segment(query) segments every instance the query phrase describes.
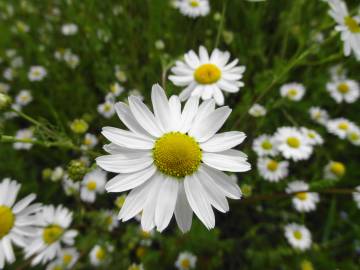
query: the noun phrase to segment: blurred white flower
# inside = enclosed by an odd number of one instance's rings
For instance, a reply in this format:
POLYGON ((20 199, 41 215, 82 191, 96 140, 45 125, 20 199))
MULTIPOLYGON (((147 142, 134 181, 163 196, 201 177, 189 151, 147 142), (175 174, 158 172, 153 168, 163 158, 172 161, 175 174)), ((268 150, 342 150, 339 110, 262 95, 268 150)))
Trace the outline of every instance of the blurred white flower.
POLYGON ((355 202, 356 203, 358 208, 360 209, 360 186, 358 186, 355 188, 356 192, 353 192, 353 198, 355 202))
POLYGON ((281 86, 280 89, 280 95, 289 99, 289 100, 296 101, 300 101, 303 97, 305 93, 305 87, 301 84, 294 82, 293 83, 289 83, 281 86))
POLYGON ((305 226, 294 223, 291 223, 285 226, 285 236, 287 239, 289 243, 293 248, 298 249, 302 251, 306 250, 310 248, 312 243, 311 234, 310 232, 305 226))
POLYGON ((62 34, 66 36, 75 35, 78 31, 78 26, 76 24, 72 23, 69 23, 62 25, 61 30, 62 34))
POLYGON ((345 139, 346 138, 349 131, 353 129, 353 128, 357 126, 352 122, 347 119, 340 117, 341 118, 332 119, 327 121, 326 127, 329 133, 331 133, 337 136, 341 139, 345 139))
POLYGON ((195 269, 196 265, 197 257, 191 253, 187 251, 180 253, 175 263, 175 267, 179 270, 186 270, 195 269))
POLYGON ((86 202, 91 203, 95 202, 96 196, 96 194, 103 194, 105 190, 106 177, 106 173, 102 170, 100 169, 96 169, 91 172, 87 173, 81 183, 81 185, 80 196, 81 200, 86 202))
POLYGON ((338 80, 327 83, 326 88, 332 98, 338 103, 346 102, 347 103, 353 103, 357 101, 359 97, 360 94, 359 85, 356 81, 347 79, 343 80, 338 80))
POLYGON ((110 85, 110 93, 111 93, 116 97, 120 96, 123 93, 124 89, 119 83, 116 82, 110 85))
POLYGON ((98 266, 104 264, 104 263, 108 258, 108 256, 109 250, 105 247, 99 245, 95 245, 91 250, 89 254, 91 264, 94 266, 98 266))
POLYGON ((30 91, 28 90, 21 90, 16 97, 15 100, 16 103, 21 106, 25 106, 29 104, 33 99, 33 98, 30 91))
POLYGON ((307 192, 309 189, 309 185, 303 181, 297 180, 299 181, 294 181, 289 183, 286 189, 287 194, 288 193, 292 193, 297 192, 299 193, 293 194, 292 201, 293 207, 299 212, 308 212, 313 211, 316 209, 316 205, 320 200, 318 193, 312 192, 307 192))
POLYGON ((29 71, 28 74, 28 79, 31 81, 40 81, 44 79, 46 77, 47 73, 46 69, 44 67, 40 66, 31 66, 29 71))
POLYGON ((312 120, 320 124, 326 124, 329 118, 328 112, 325 110, 319 107, 314 106, 309 109, 309 113, 312 120))
POLYGON ((322 145, 324 141, 320 134, 314 130, 313 129, 309 129, 305 127, 301 127, 300 130, 308 140, 309 144, 314 145, 322 145))
POLYGON ((273 156, 277 155, 278 152, 276 143, 274 137, 266 134, 263 134, 258 137, 254 139, 252 148, 256 153, 259 157, 270 155, 268 156, 273 156))
POLYGON ((10 89, 10 85, 6 83, 0 82, 0 93, 7 93, 10 89))
POLYGON ((13 144, 13 148, 17 150, 28 150, 32 148, 33 144, 29 143, 31 142, 26 142, 28 139, 29 141, 33 140, 33 130, 30 128, 26 128, 28 129, 24 129, 18 130, 15 136, 16 139, 24 140, 24 142, 16 142, 13 144))
POLYGON ((265 116, 267 112, 264 106, 261 105, 256 103, 257 104, 252 105, 252 106, 249 110, 249 114, 255 117, 258 117, 265 116))
POLYGON ((174 4, 177 9, 179 9, 180 13, 184 15, 189 17, 194 18, 201 16, 205 16, 209 14, 210 10, 210 5, 208 0, 177 0, 174 4))
POLYGON ((344 163, 337 161, 331 161, 325 166, 324 171, 324 178, 327 179, 333 179, 335 180, 340 178, 345 175, 346 171, 346 167, 344 163))
POLYGON ((288 170, 289 162, 285 161, 277 161, 273 159, 267 158, 259 158, 257 164, 260 176, 264 178, 266 180, 270 182, 277 182, 283 179, 288 176, 288 170))
POLYGON ((97 109, 99 113, 100 114, 104 117, 106 118, 110 118, 115 114, 115 110, 113 101, 106 100, 104 103, 98 105, 97 109))
POLYGON ((63 183, 62 181, 63 188, 65 192, 66 195, 69 196, 73 195, 78 193, 80 189, 80 182, 75 182, 66 175, 63 178, 63 183))

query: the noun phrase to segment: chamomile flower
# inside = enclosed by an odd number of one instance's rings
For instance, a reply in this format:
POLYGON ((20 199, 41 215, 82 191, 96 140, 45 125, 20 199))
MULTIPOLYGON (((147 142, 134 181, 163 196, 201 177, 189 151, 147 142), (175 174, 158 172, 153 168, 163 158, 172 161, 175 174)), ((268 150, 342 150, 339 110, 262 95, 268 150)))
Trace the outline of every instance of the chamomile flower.
POLYGON ((33 130, 30 128, 25 128, 27 129, 22 129, 17 131, 15 137, 15 138, 23 141, 16 142, 13 144, 13 148, 17 150, 28 150, 32 148, 33 145, 34 144, 30 143, 33 138, 33 130), (27 142, 28 141, 30 142, 27 142))
POLYGON ((62 25, 61 30, 62 34, 66 36, 75 35, 78 31, 78 26, 76 24, 72 23, 69 23, 62 25))
POLYGON ((68 196, 73 195, 79 192, 80 188, 80 182, 75 182, 67 175, 65 175, 63 179, 62 185, 66 195, 68 196))
POLYGON ((359 146, 360 144, 360 128, 357 126, 353 126, 347 133, 347 139, 354 145, 359 146))
POLYGON ((16 75, 16 73, 15 69, 8 67, 10 68, 6 68, 3 72, 3 76, 6 80, 11 81, 13 80, 16 75))
POLYGON ((313 151, 313 147, 309 143, 308 139, 297 129, 293 127, 282 127, 277 130, 275 135, 275 139, 278 145, 278 149, 281 154, 287 159, 291 159, 295 161, 304 160, 308 159, 311 155, 313 151))
POLYGON ((324 141, 320 134, 314 130, 303 127, 301 127, 300 130, 308 140, 309 144, 312 145, 322 145, 324 141))
POLYGON ((82 148, 85 149, 91 149, 95 147, 97 145, 98 141, 97 137, 95 135, 88 133, 86 133, 83 141, 82 148))
POLYGON ((95 245, 90 252, 89 257, 90 257, 90 261, 93 266, 98 266, 104 264, 107 260, 109 255, 109 251, 107 247, 98 245, 95 245))
POLYGON ((96 169, 91 172, 87 173, 81 183, 80 198, 84 201, 89 203, 93 203, 94 202, 96 198, 96 194, 103 194, 105 190, 104 188, 106 181, 106 174, 103 170, 99 169, 96 169))
POLYGON ((325 166, 324 171, 324 177, 327 179, 335 179, 333 180, 339 179, 344 176, 346 172, 346 168, 345 164, 339 161, 331 161, 325 166))
POLYGON ((57 166, 52 172, 50 178, 51 181, 55 182, 59 181, 64 177, 64 173, 65 173, 63 168, 61 166, 57 166))
POLYGON ((115 113, 114 103, 112 101, 108 100, 107 100, 103 103, 98 105, 97 109, 98 111, 103 117, 107 118, 111 118, 115 113))
POLYGON ((338 103, 343 103, 341 102, 349 103, 353 103, 358 100, 360 94, 359 85, 356 81, 347 79, 343 79, 345 80, 338 80, 327 83, 326 88, 332 98, 338 103))
POLYGON ((79 255, 78 251, 74 248, 65 248, 67 249, 62 249, 56 260, 48 265, 46 269, 47 270, 63 270, 72 269, 75 264, 78 260, 79 259, 79 255))
POLYGON ((307 192, 308 188, 309 190, 309 185, 303 181, 298 180, 300 181, 294 181, 288 184, 286 191, 287 193, 291 193, 298 192, 293 195, 292 202, 293 206, 297 211, 302 212, 307 212, 314 211, 316 208, 316 204, 319 202, 320 198, 318 194, 319 193, 311 192, 307 192))
POLYGON ((77 67, 79 65, 80 61, 80 60, 79 56, 70 52, 66 52, 64 55, 64 60, 67 65, 71 68, 73 69, 77 67))
POLYGON ((46 77, 47 73, 46 69, 44 67, 40 66, 31 66, 29 71, 28 74, 28 79, 31 81, 41 81, 46 77))
POLYGON ((354 189, 357 191, 353 192, 353 198, 355 202, 356 203, 358 208, 360 208, 360 186, 358 186, 354 189))
POLYGON ((168 225, 174 213, 177 223, 182 231, 188 231, 191 227, 193 211, 205 225, 209 229, 215 227, 215 218, 212 207, 226 213, 229 209, 226 197, 237 199, 241 198, 241 192, 238 186, 232 183, 228 176, 221 171, 240 172, 251 170, 245 153, 231 149, 245 140, 245 133, 234 131, 215 134, 222 126, 232 111, 227 107, 215 108, 215 103, 213 99, 203 102, 199 107, 199 97, 191 97, 186 103, 182 111, 179 96, 173 96, 168 100, 164 91, 159 85, 154 85, 152 89, 152 100, 155 116, 138 97, 129 96, 129 107, 124 103, 117 103, 115 107, 119 118, 131 131, 110 127, 103 128, 102 134, 113 143, 103 147, 110 154, 96 159, 97 164, 105 170, 119 174, 106 184, 106 191, 111 192, 123 192, 131 189, 119 214, 119 219, 126 221, 132 218, 142 211, 141 223, 144 230, 148 231, 156 227, 158 231, 163 231, 168 225))
POLYGON ((72 212, 60 205, 60 206, 55 207, 51 205, 49 206, 44 206, 38 215, 39 221, 42 226, 34 236, 34 240, 30 244, 25 247, 26 255, 26 259, 32 257, 31 265, 44 264, 60 255, 63 245, 74 245, 74 239, 78 234, 77 230, 69 229, 72 221, 72 212))
POLYGON ((120 84, 116 82, 110 85, 110 93, 111 93, 116 97, 120 96, 124 91, 124 89, 121 85, 120 87, 120 84))
POLYGON ((349 13, 346 5, 344 1, 338 0, 328 0, 331 9, 330 9, 329 13, 331 17, 335 20, 338 25, 334 28, 341 33, 341 39, 344 43, 344 48, 343 48, 345 56, 349 56, 352 51, 359 60, 360 58, 360 17, 358 16, 352 17, 349 13))
POLYGON ((296 101, 300 101, 303 97, 305 93, 305 87, 301 84, 294 82, 292 83, 290 83, 282 85, 280 89, 280 95, 289 99, 289 100, 296 101))
POLYGON ((267 158, 259 158, 257 164, 257 168, 258 166, 259 173, 264 179, 269 181, 270 182, 277 182, 285 178, 288 174, 288 170, 289 162, 285 161, 280 162, 273 159, 267 158))
POLYGON ((199 51, 199 56, 192 50, 184 55, 184 61, 177 61, 175 66, 170 70, 174 73, 168 77, 175 85, 186 88, 180 93, 180 100, 183 101, 192 96, 198 96, 205 100, 212 98, 214 98, 218 106, 224 104, 224 96, 222 92, 237 93, 244 84, 241 80, 245 70, 245 66, 236 66, 238 62, 238 58, 229 63, 230 56, 229 52, 223 52, 215 48, 209 57, 206 47, 200 46, 199 51))
POLYGON ((180 270, 186 270, 195 269, 196 265, 197 258, 191 253, 186 251, 181 253, 180 253, 175 263, 175 267, 180 270))
POLYGON ((316 107, 311 107, 309 110, 310 118, 314 121, 320 124, 326 124, 329 118, 328 112, 325 110, 319 107, 318 107, 314 106, 316 107))
POLYGON ((36 228, 34 227, 38 222, 35 216, 36 212, 40 210, 41 206, 40 204, 30 204, 35 200, 36 196, 35 194, 31 194, 16 202, 17 195, 21 187, 21 185, 15 181, 5 177, 0 184, 0 262, 0 269, 4 269, 5 265, 6 264, 15 262, 15 255, 13 249, 13 245, 15 245, 23 248, 27 245, 29 238, 36 232, 36 228))
POLYGON ((104 222, 105 220, 105 225, 107 226, 107 230, 110 232, 113 231, 114 228, 118 227, 119 222, 118 222, 117 218, 117 214, 113 211, 107 210, 103 212, 104 222))
POLYGON ((144 268, 142 264, 140 264, 132 263, 128 268, 128 270, 144 270, 144 268))
POLYGON ((331 133, 337 136, 341 139, 345 139, 346 138, 349 131, 354 128, 355 124, 347 119, 343 118, 337 118, 335 119, 329 120, 326 125, 326 127, 329 133, 331 133))
POLYGON ((276 143, 274 137, 266 134, 262 134, 264 135, 261 135, 254 140, 253 143, 252 149, 256 152, 257 155, 261 157, 264 156, 275 156, 278 152, 276 145, 276 143))
POLYGON ((253 105, 249 110, 249 114, 253 116, 254 117, 258 117, 265 116, 267 111, 266 111, 265 107, 264 107, 261 105, 256 103, 256 104, 253 105))
POLYGON ((285 236, 287 239, 289 243, 293 248, 298 249, 302 251, 306 250, 310 248, 312 243, 311 233, 310 232, 305 226, 298 224, 295 223, 291 223, 285 226, 285 236))
POLYGON ((15 99, 15 102, 21 106, 25 106, 29 104, 33 99, 33 98, 30 91, 28 90, 21 90, 18 94, 15 99))
POLYGON ((204 16, 208 15, 210 11, 210 5, 208 0, 179 0, 175 2, 175 7, 179 9, 180 13, 181 13, 186 16, 193 18, 204 16))

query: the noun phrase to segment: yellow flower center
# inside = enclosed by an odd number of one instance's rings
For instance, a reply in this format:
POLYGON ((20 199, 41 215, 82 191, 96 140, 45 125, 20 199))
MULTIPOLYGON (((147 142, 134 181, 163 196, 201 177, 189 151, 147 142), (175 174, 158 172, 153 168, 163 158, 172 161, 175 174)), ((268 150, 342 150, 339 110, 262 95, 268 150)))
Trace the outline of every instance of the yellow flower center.
POLYGON ((115 205, 119 208, 121 208, 124 204, 126 197, 127 196, 121 196, 117 197, 117 198, 115 202, 115 205))
POLYGON ((95 257, 96 255, 96 258, 100 261, 104 260, 106 256, 106 253, 104 249, 103 248, 99 248, 96 252, 95 257))
POLYGON ((301 270, 314 270, 313 264, 309 261, 305 260, 301 263, 301 270))
POLYGON ((199 2, 195 0, 190 0, 189 2, 190 6, 194 7, 198 7, 199 6, 199 2))
POLYGON ((88 190, 93 191, 96 189, 97 185, 95 181, 89 181, 86 186, 88 190))
POLYGON ((294 137, 290 137, 287 139, 287 143, 290 147, 295 148, 299 148, 300 144, 300 140, 298 138, 294 137))
POLYGON ((73 256, 70 254, 64 254, 63 259, 63 261, 65 265, 69 265, 71 263, 73 256))
POLYGON ((348 135, 349 140, 355 142, 359 140, 360 139, 360 135, 358 133, 354 132, 350 132, 348 135))
POLYGON ((314 139, 316 137, 315 134, 316 133, 310 132, 309 131, 308 136, 309 138, 314 139))
POLYGON ((348 84, 344 83, 340 83, 337 88, 338 92, 343 93, 341 94, 345 94, 349 92, 350 88, 349 88, 348 84))
POLYGON ((302 192, 298 193, 294 196, 297 196, 295 197, 302 201, 305 201, 308 197, 308 193, 306 192, 302 192))
POLYGON ((302 239, 302 233, 300 231, 296 230, 293 232, 293 236, 294 234, 295 239, 299 240, 302 239))
POLYGON ((342 130, 347 130, 349 127, 348 123, 344 122, 342 122, 338 124, 338 128, 342 130))
POLYGON ((59 240, 61 237, 64 231, 63 228, 58 225, 51 225, 47 227, 46 227, 43 232, 43 239, 45 243, 49 245, 59 240))
POLYGON ((15 217, 10 208, 6 206, 1 206, 0 204, 0 240, 6 235, 10 232, 14 225, 15 219, 15 217))
POLYGON ((110 104, 105 104, 104 107, 104 111, 107 112, 111 111, 112 107, 110 104))
POLYGON ((350 16, 346 16, 344 19, 345 24, 352 33, 360 33, 360 28, 359 24, 355 19, 350 16))
POLYGON ((141 230, 140 234, 142 238, 147 238, 145 239, 151 238, 151 234, 149 232, 141 230))
POLYGON ((181 262, 181 264, 182 268, 187 269, 191 268, 190 267, 190 260, 186 258, 187 259, 183 259, 181 262))
POLYGON ((268 140, 264 140, 261 145, 263 149, 268 150, 272 149, 272 143, 268 140))
POLYGON ((55 265, 53 269, 52 267, 52 270, 64 270, 64 268, 62 266, 58 265, 56 265, 56 267, 55 265))
POLYGON ((153 156, 154 162, 158 169, 163 173, 170 176, 182 178, 186 176, 194 173, 198 168, 201 162, 202 154, 201 150, 197 142, 191 137, 187 135, 183 134, 179 132, 172 132, 165 134, 155 142, 155 145, 153 151, 153 156))
POLYGON ((91 145, 92 144, 92 140, 89 138, 85 138, 84 141, 84 145, 91 145))
POLYGON ((297 89, 292 89, 288 90, 287 94, 289 98, 290 97, 295 97, 298 93, 297 89))
POLYGON ((140 248, 139 246, 136 250, 136 255, 138 258, 142 258, 145 254, 146 253, 146 249, 145 248, 140 246, 140 248))
POLYGON ((278 162, 277 162, 274 160, 269 160, 267 164, 267 166, 268 170, 272 171, 276 171, 278 167, 278 162))
POLYGON ((212 64, 204 64, 200 66, 195 70, 194 75, 195 80, 200 84, 212 84, 218 81, 221 77, 221 72, 219 68, 216 65, 212 64))
POLYGON ((343 163, 339 162, 332 162, 331 166, 330 167, 330 171, 334 174, 339 177, 343 176, 346 170, 346 169, 343 163))

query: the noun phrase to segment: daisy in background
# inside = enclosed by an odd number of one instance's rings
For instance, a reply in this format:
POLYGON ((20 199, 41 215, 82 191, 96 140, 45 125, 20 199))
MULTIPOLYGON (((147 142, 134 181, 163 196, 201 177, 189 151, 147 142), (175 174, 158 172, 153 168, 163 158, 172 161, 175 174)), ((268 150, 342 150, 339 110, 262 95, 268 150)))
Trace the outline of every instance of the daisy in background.
POLYGON ((359 146, 360 144, 360 128, 358 126, 354 126, 352 127, 351 127, 347 134, 347 139, 354 145, 359 146))
POLYGON ((333 81, 346 80, 347 76, 347 71, 340 63, 329 68, 329 73, 333 81))
POLYGON ((133 263, 129 266, 128 270, 144 270, 144 268, 142 264, 139 264, 133 263))
POLYGON ((113 96, 117 97, 121 95, 124 91, 124 88, 118 83, 116 82, 110 85, 110 92, 113 96))
POLYGON ((333 180, 339 179, 345 175, 346 171, 346 167, 344 164, 344 163, 337 161, 331 161, 325 166, 324 171, 324 177, 327 179, 335 179, 333 180))
POLYGON ((327 122, 326 127, 329 133, 331 133, 337 136, 341 139, 345 139, 346 138, 349 131, 353 129, 356 125, 352 122, 342 117, 340 118, 338 118, 330 120, 327 122))
POLYGON ((97 164, 105 170, 118 174, 106 184, 106 191, 111 192, 122 192, 131 190, 127 197, 119 215, 119 219, 126 221, 132 218, 142 211, 141 222, 143 230, 148 231, 155 227, 161 232, 168 226, 174 213, 180 229, 184 232, 190 229, 192 221, 193 211, 208 229, 215 227, 215 218, 212 206, 222 212, 227 212, 229 207, 226 197, 237 199, 241 197, 240 188, 222 171, 237 172, 244 172, 250 170, 251 166, 247 161, 247 157, 243 152, 231 149, 243 142, 246 137, 244 133, 237 131, 225 132, 216 134, 231 113, 231 109, 225 106, 215 109, 215 103, 213 99, 203 102, 199 107, 199 98, 195 96, 190 98, 182 109, 179 97, 174 95, 168 100, 164 91, 159 85, 154 85, 151 92, 154 114, 138 97, 129 96, 129 106, 120 102, 115 105, 117 113, 122 122, 128 127, 130 131, 112 127, 104 127, 102 133, 111 143, 103 148, 110 154, 96 158, 97 164))
POLYGON ((98 141, 97 137, 95 135, 88 133, 86 133, 84 137, 83 142, 81 147, 84 149, 92 149, 97 145, 98 141))
POLYGON ((119 223, 117 219, 117 215, 114 211, 108 210, 104 210, 102 214, 103 214, 104 222, 107 227, 107 229, 109 232, 113 231, 114 228, 118 227, 119 223))
POLYGON ((318 193, 312 192, 307 192, 309 189, 309 185, 303 181, 298 180, 300 181, 294 181, 288 184, 287 189, 286 187, 286 192, 290 194, 295 193, 293 196, 292 201, 293 206, 297 211, 302 212, 308 212, 313 211, 316 209, 316 205, 320 200, 318 193))
POLYGON ((265 108, 261 105, 256 103, 249 109, 249 114, 253 116, 254 117, 258 117, 265 116, 267 112, 265 108))
POLYGON ((13 148, 17 150, 28 150, 32 148, 33 144, 31 143, 30 142, 34 139, 33 135, 33 131, 32 128, 28 128, 26 129, 22 129, 17 131, 15 137, 17 139, 22 141, 20 142, 16 142, 13 144, 13 148), (27 142, 28 140, 29 142, 27 142))
POLYGON ((256 153, 257 155, 261 157, 264 156, 273 156, 277 155, 278 151, 276 145, 275 138, 272 136, 265 134, 263 134, 256 138, 253 142, 252 148, 256 153))
POLYGON ((22 185, 13 180, 6 178, 0 182, 0 262, 0 269, 4 269, 5 264, 15 262, 15 256, 13 246, 14 245, 24 248, 27 244, 29 240, 36 232, 36 225, 39 225, 35 215, 41 208, 41 203, 30 204, 35 200, 36 196, 35 194, 31 194, 16 202, 17 195, 22 185))
POLYGON ((324 141, 320 134, 315 131, 316 130, 309 129, 305 127, 301 127, 300 130, 303 134, 307 137, 309 144, 314 145, 322 145, 324 141))
POLYGON ((47 73, 46 69, 44 67, 40 66, 31 66, 29 71, 28 74, 28 79, 31 81, 41 81, 46 77, 47 73))
POLYGON ((62 25, 61 30, 62 34, 66 36, 75 35, 78 31, 78 26, 76 24, 72 23, 69 23, 62 25))
POLYGON ((62 185, 65 193, 68 196, 70 196, 78 193, 80 189, 80 182, 75 182, 67 175, 65 175, 63 179, 62 185))
POLYGON ((34 236, 33 241, 25 247, 26 254, 25 258, 27 259, 33 256, 31 264, 33 266, 39 264, 39 263, 44 264, 52 260, 61 254, 61 251, 64 244, 70 246, 74 244, 74 239, 78 234, 77 230, 69 229, 72 221, 72 213, 66 208, 61 205, 56 207, 51 205, 49 206, 44 206, 41 212, 38 213, 38 217, 41 227, 34 236))
POLYGON ((335 28, 335 30, 340 32, 341 36, 341 39, 344 43, 344 55, 349 56, 352 51, 358 60, 360 59, 360 17, 356 16, 352 17, 349 13, 347 8, 346 3, 340 0, 328 0, 330 7, 329 15, 335 20, 338 25, 335 28))
POLYGON ((20 105, 21 106, 25 106, 29 104, 33 99, 33 98, 30 91, 28 90, 21 90, 18 94, 15 99, 16 104, 20 105))
POLYGON ((275 135, 275 139, 277 143, 279 152, 287 159, 291 159, 295 161, 304 160, 309 159, 313 151, 313 148, 306 136, 295 127, 279 127, 275 135))
POLYGON ((109 258, 109 254, 111 253, 113 249, 111 246, 105 245, 95 245, 91 250, 89 254, 90 259, 90 263, 94 266, 99 266, 104 264, 107 262, 109 258))
POLYGON ((79 258, 79 254, 77 250, 74 248, 68 248, 61 250, 61 251, 56 260, 48 265, 46 269, 47 270, 65 270, 72 269, 79 258))
POLYGON ((103 194, 105 190, 106 176, 106 172, 100 169, 96 169, 91 172, 87 173, 81 183, 80 197, 82 201, 90 203, 94 202, 96 198, 96 194, 103 194))
POLYGON ((353 198, 358 208, 360 209, 360 186, 358 186, 355 188, 356 192, 353 192, 353 198))
POLYGON ((270 182, 277 182, 283 179, 288 176, 288 170, 289 162, 285 161, 283 161, 279 162, 273 159, 267 158, 259 158, 257 164, 260 176, 261 176, 266 180, 270 182))
POLYGON ((229 63, 230 56, 230 52, 223 52, 218 49, 214 49, 210 56, 206 48, 202 46, 199 46, 199 56, 192 50, 184 55, 184 61, 177 61, 175 66, 171 70, 173 74, 168 77, 175 85, 186 88, 181 92, 179 97, 182 102, 188 99, 192 96, 199 96, 205 101, 213 97, 218 105, 224 105, 224 96, 222 92, 237 93, 244 84, 241 80, 245 70, 245 66, 236 66, 238 62, 238 58, 229 63))
POLYGON ((285 226, 285 236, 287 239, 289 243, 293 248, 298 249, 302 251, 306 250, 310 248, 312 243, 311 233, 310 232, 305 226, 298 224, 295 223, 291 223, 285 226))
POLYGON ((101 115, 106 118, 111 118, 115 113, 114 102, 112 100, 108 100, 108 99, 103 103, 98 105, 97 109, 100 115, 101 115))
POLYGON ((291 83, 285 84, 280 87, 280 95, 289 99, 289 100, 296 101, 300 101, 303 97, 305 93, 305 87, 301 84, 295 82, 291 83))
POLYGON ((318 107, 314 106, 316 107, 311 107, 309 110, 310 118, 314 121, 320 124, 326 124, 329 118, 328 112, 325 110, 319 107, 318 107))
POLYGON ((189 17, 194 18, 208 15, 210 12, 210 5, 208 0, 176 0, 174 4, 175 6, 180 12, 182 14, 189 17))
POLYGON ((196 265, 197 257, 192 254, 192 253, 186 251, 181 253, 180 253, 175 263, 175 267, 180 270, 186 270, 195 269, 196 265))
POLYGON ((356 81, 347 79, 342 79, 344 80, 337 80, 330 82, 326 84, 326 88, 332 98, 338 103, 346 102, 347 103, 353 103, 357 101, 359 97, 360 94, 359 85, 356 81))

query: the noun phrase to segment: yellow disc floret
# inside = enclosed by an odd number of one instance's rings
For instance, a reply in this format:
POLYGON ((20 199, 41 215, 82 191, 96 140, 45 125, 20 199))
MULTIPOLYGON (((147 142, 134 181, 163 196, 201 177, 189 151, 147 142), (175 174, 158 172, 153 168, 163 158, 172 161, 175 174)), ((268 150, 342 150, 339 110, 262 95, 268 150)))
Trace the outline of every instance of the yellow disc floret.
POLYGON ((348 85, 349 84, 344 83, 340 83, 337 87, 338 92, 339 92, 343 94, 344 94, 348 93, 350 89, 348 85))
POLYGON ((332 162, 330 166, 330 171, 334 174, 339 177, 343 176, 345 173, 346 169, 343 163, 339 162, 332 162))
POLYGON ((104 249, 100 247, 96 252, 95 257, 96 255, 96 258, 100 261, 104 260, 106 256, 106 253, 104 249))
POLYGON ((345 122, 342 122, 338 124, 338 128, 342 130, 348 130, 349 128, 349 124, 345 122))
POLYGON ((308 197, 308 193, 306 192, 300 192, 295 195, 296 197, 297 198, 302 201, 305 201, 308 197))
POLYGON ((189 2, 190 6, 194 7, 198 7, 199 6, 199 2, 196 0, 190 0, 189 2))
POLYGON ((295 239, 299 240, 302 239, 302 235, 301 231, 297 230, 296 229, 293 233, 295 239))
POLYGON ((300 140, 298 138, 294 137, 290 137, 287 139, 287 143, 290 147, 295 148, 299 148, 300 144, 300 140))
POLYGON ((182 260, 181 263, 181 267, 184 269, 189 269, 190 267, 190 260, 186 258, 182 260))
POLYGON ((346 16, 344 19, 344 21, 346 25, 350 31, 350 32, 355 33, 360 33, 360 27, 359 22, 358 22, 353 18, 350 16, 346 16))
POLYGON ((295 97, 298 93, 297 89, 293 89, 295 88, 288 90, 287 94, 289 98, 290 97, 295 97))
POLYGON ((204 64, 200 66, 195 70, 194 75, 195 80, 200 84, 212 84, 218 81, 221 77, 221 72, 219 68, 216 65, 212 64, 204 64))
POLYGON ((276 171, 278 167, 278 162, 274 160, 269 160, 267 164, 267 166, 268 170, 272 171, 276 171))
POLYGON ((0 204, 0 240, 6 235, 10 232, 14 225, 15 219, 15 217, 11 210, 11 209, 6 206, 1 206, 0 204))
POLYGON ((97 185, 95 181, 89 181, 86 186, 88 190, 93 191, 96 189, 97 185))
POLYGON ((186 176, 194 173, 198 168, 201 162, 202 154, 201 150, 198 143, 191 137, 187 135, 183 134, 179 132, 172 132, 165 134, 155 142, 155 146, 153 150, 153 156, 154 162, 160 172, 170 176, 182 178, 186 176))
POLYGON ((261 145, 263 149, 268 150, 272 149, 272 143, 268 140, 264 140, 261 145))
POLYGON ((58 225, 54 224, 55 225, 50 225, 44 229, 43 234, 43 239, 45 243, 49 245, 59 240, 61 237, 64 231, 63 228, 58 225))

